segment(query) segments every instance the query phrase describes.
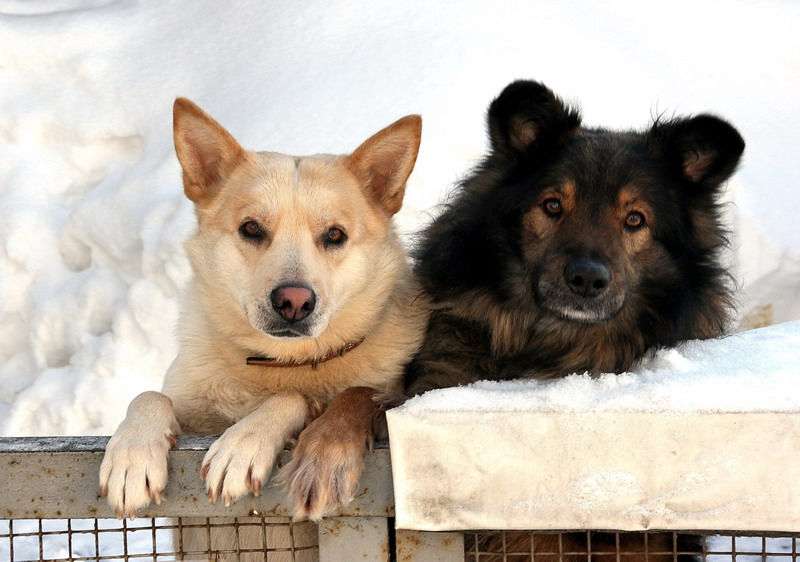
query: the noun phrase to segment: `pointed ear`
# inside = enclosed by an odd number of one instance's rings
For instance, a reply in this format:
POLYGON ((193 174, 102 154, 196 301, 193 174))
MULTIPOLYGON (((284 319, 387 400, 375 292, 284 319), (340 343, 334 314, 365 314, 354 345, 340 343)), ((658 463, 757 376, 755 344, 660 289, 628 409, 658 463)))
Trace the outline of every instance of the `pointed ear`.
POLYGON ((244 155, 244 151, 232 136, 219 124, 190 100, 185 98, 177 98, 174 103, 173 112, 173 123, 175 150, 183 170, 184 191, 187 197, 195 203, 216 195, 217 189, 226 175, 237 165, 244 155))
POLYGON ((648 135, 648 142, 658 155, 684 179, 691 183, 712 189, 717 187, 731 176, 737 167, 745 146, 745 142, 737 130, 724 120, 710 115, 700 115, 695 117, 655 123, 648 135))
POLYGON ((549 145, 557 144, 576 131, 581 122, 579 110, 566 104, 550 90, 541 83, 530 81, 516 81, 507 86, 491 104, 488 111, 488 124, 490 140, 495 153, 515 157, 530 154, 549 145))
POLYGON ((355 174, 366 190, 388 214, 393 215, 401 209, 406 182, 414 167, 420 145, 422 121, 420 115, 410 115, 400 119, 377 133, 364 142, 349 156, 345 158, 345 165, 355 174))

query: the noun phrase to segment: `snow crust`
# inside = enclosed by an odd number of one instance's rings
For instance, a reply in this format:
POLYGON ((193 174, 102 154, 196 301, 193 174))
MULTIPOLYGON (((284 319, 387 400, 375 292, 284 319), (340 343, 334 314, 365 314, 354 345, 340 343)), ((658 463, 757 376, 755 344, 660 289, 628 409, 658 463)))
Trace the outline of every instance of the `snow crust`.
MULTIPOLYGON (((484 1, 380 3, 354 0, 301 2, 174 0, 169 2, 120 0, 0 0, 0 434, 109 434, 121 420, 130 399, 143 390, 157 389, 176 348, 177 299, 190 273, 181 243, 195 226, 191 205, 183 196, 171 139, 171 104, 176 95, 189 96, 220 121, 247 147, 291 153, 347 152, 383 126, 408 113, 424 115, 423 147, 397 224, 409 234, 427 221, 436 204, 485 150, 484 113, 489 101, 513 78, 535 78, 583 106, 586 125, 644 128, 653 115, 714 112, 738 126, 748 144, 742 169, 728 187, 738 276, 742 284, 742 314, 750 314, 750 324, 800 319, 800 252, 797 234, 800 127, 795 95, 800 88, 800 4, 778 0, 717 2, 681 0, 654 4, 627 0, 604 2, 484 1)), ((592 382, 574 376, 560 385, 616 385, 621 393, 633 379, 629 375, 592 382)))
POLYGON ((604 412, 715 413, 762 412, 800 413, 800 395, 797 391, 797 382, 800 378, 800 320, 774 326, 740 333, 721 339, 688 342, 679 348, 661 351, 634 372, 619 374, 607 374, 594 378, 586 374, 574 374, 552 382, 530 381, 482 381, 467 386, 433 390, 412 399, 399 408, 410 415, 432 412, 604 412))

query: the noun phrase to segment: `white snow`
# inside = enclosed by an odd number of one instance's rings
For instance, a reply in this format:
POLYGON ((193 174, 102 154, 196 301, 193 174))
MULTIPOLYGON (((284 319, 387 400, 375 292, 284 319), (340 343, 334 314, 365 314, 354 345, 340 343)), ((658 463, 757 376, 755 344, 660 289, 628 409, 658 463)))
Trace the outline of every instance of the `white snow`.
MULTIPOLYGON (((742 168, 729 187, 744 312, 754 311, 752 322, 800 319, 800 251, 797 238, 800 126, 796 95, 800 87, 800 4, 780 0, 719 2, 681 0, 652 4, 633 0, 552 2, 539 1, 381 2, 293 2, 174 0, 169 2, 118 0, 0 0, 0 434, 109 434, 119 423, 132 396, 158 387, 175 349, 176 300, 189 273, 181 242, 195 225, 190 203, 183 197, 171 139, 171 104, 176 95, 189 96, 219 120, 247 147, 291 153, 344 152, 403 114, 422 113, 424 124, 422 150, 398 222, 404 232, 413 232, 435 212, 435 204, 485 149, 484 114, 488 102, 514 78, 537 78, 583 106, 586 124, 614 127, 645 127, 653 114, 716 112, 735 124, 749 143, 742 168)), ((592 384, 617 385, 621 396, 632 378, 625 376, 592 384)), ((578 377, 562 383, 577 386, 591 384, 578 377)))
MULTIPOLYGON (((171 552, 173 548, 170 530, 162 528, 173 524, 169 519, 142 519, 121 521, 109 519, 94 520, 90 519, 52 520, 0 520, 0 535, 9 535, 13 524, 13 560, 67 560, 77 558, 92 560, 102 556, 123 561, 125 553, 135 559, 148 559, 147 554, 154 554, 154 534, 155 538, 155 553, 171 552), (94 533, 97 524, 97 537, 94 533), (40 528, 43 535, 39 538, 40 528)), ((0 540, 0 559, 12 561, 10 541, 0 540)), ((158 556, 158 560, 169 559, 158 556)))
POLYGON ((430 391, 407 402, 398 409, 409 414, 421 414, 431 412, 459 412, 474 413, 497 412, 651 412, 665 413, 800 412, 800 394, 796 390, 800 374, 800 320, 732 335, 722 339, 687 342, 679 348, 661 351, 635 372, 603 375, 593 378, 586 374, 575 374, 553 381, 522 380, 497 382, 483 381, 465 386, 430 391))

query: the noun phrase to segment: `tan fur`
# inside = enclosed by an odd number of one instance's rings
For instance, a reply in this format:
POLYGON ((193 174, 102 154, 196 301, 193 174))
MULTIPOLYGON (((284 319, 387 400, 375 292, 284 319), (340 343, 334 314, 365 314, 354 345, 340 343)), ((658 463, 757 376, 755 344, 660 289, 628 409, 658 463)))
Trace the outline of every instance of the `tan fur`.
MULTIPOLYGON (((201 470, 212 502, 220 498, 228 505, 246 493, 257 493, 268 478, 276 455, 338 394, 353 386, 386 391, 399 388, 402 369, 421 344, 427 311, 409 269, 404 249, 393 228, 391 217, 401 206, 406 179, 412 170, 419 145, 421 119, 410 115, 374 135, 349 156, 294 157, 276 153, 244 151, 229 133, 189 100, 177 99, 174 109, 175 145, 183 170, 185 195, 195 203, 199 229, 185 245, 194 273, 183 298, 179 330, 180 350, 166 375, 162 393, 146 392, 132 402, 125 420, 109 442, 100 475, 101 490, 120 517, 132 517, 152 500, 158 502, 166 481, 166 456, 178 433, 223 434, 208 451, 201 470), (303 336, 274 335, 270 323, 278 321, 269 299, 274 287, 292 282, 313 288, 317 301, 303 336), (259 356, 300 363, 364 338, 359 346, 340 357, 314 366, 276 368, 246 365, 246 357, 259 356), (255 241, 240 230, 247 222, 256 222, 264 236, 255 241), (346 234, 345 244, 331 247, 325 235, 335 228, 346 234)), ((304 477, 296 479, 288 466, 283 475, 300 516, 319 517, 353 494, 349 491, 357 484, 368 438, 345 450, 319 442, 319 434, 313 430, 307 439, 302 433, 297 450, 313 449, 319 460, 313 468, 300 461, 304 477), (334 489, 333 474, 343 478, 348 485, 334 489)), ((347 419, 356 432, 373 423, 375 407, 357 409, 363 420, 347 419)), ((183 533, 184 546, 208 548, 203 530, 183 533)), ((209 547, 222 549, 231 537, 223 536, 209 547)))
POLYGON ((352 387, 336 396, 322 415, 316 419, 304 430, 294 451, 292 460, 279 473, 277 481, 290 489, 303 491, 295 496, 294 517, 307 517, 313 520, 319 519, 324 514, 318 510, 324 506, 347 503, 357 491, 358 480, 366 452, 371 448, 374 441, 373 423, 378 413, 377 403, 373 399, 375 389, 367 387, 352 387))
POLYGON ((499 355, 517 352, 528 344, 530 328, 537 317, 528 311, 512 308, 501 308, 490 295, 477 291, 470 293, 464 298, 449 305, 446 309, 468 319, 487 324, 491 326, 491 350, 494 355, 499 355))
MULTIPOLYGON (((597 366, 597 372, 614 372, 622 356, 627 363, 633 363, 642 344, 640 335, 627 336, 625 341, 618 341, 600 325, 593 327, 582 327, 583 332, 593 336, 580 339, 580 345, 564 344, 569 340, 568 328, 559 323, 537 316, 528 310, 501 307, 488 295, 476 291, 453 303, 444 309, 463 317, 491 326, 491 351, 495 356, 517 353, 531 343, 531 338, 535 336, 537 344, 543 348, 557 350, 561 361, 557 370, 552 372, 542 370, 536 373, 539 379, 563 376, 563 372, 580 372, 584 367, 587 357, 592 357, 597 366)), ((451 367, 457 372, 463 368, 456 363, 451 367)), ((631 313, 623 310, 622 315, 631 313)))

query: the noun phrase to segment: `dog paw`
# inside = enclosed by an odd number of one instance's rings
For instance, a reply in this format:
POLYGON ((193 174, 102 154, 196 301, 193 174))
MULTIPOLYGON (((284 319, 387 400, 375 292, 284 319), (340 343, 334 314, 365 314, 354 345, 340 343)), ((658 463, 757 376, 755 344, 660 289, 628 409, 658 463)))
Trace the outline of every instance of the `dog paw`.
POLYGON ((99 473, 100 496, 106 497, 119 519, 127 518, 135 519, 137 511, 149 505, 152 500, 158 505, 167 482, 168 451, 177 444, 176 439, 179 429, 169 399, 157 393, 145 393, 132 402, 129 414, 108 442, 99 473), (134 407, 136 400, 147 401, 147 416, 136 412, 134 407))
POLYGON ((276 481, 284 486, 294 505, 293 517, 297 520, 305 518, 316 521, 340 505, 350 502, 357 490, 366 454, 372 444, 373 436, 371 431, 340 427, 335 424, 327 424, 318 419, 303 431, 294 450, 292 459, 278 474, 276 481))
POLYGON ((221 498, 225 506, 229 506, 237 499, 249 493, 258 496, 263 485, 267 479, 277 455, 284 445, 284 439, 278 439, 270 435, 270 431, 242 420, 226 430, 220 438, 212 444, 204 458, 200 474, 206 483, 209 500, 215 502, 221 498))

